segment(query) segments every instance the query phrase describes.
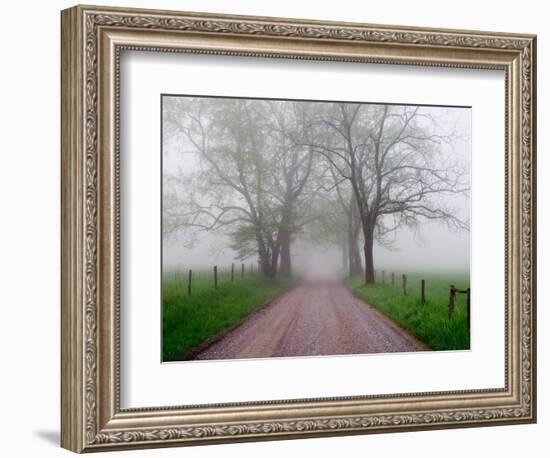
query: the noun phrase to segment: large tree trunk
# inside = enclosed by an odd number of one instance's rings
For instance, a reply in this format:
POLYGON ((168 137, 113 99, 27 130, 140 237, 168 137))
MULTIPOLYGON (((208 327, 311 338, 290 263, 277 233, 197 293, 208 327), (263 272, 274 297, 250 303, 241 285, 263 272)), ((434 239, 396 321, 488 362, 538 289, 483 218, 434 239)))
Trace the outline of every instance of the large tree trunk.
POLYGON ((280 249, 280 266, 279 264, 278 274, 282 276, 291 276, 292 273, 291 268, 291 228, 290 221, 292 221, 292 215, 289 203, 283 210, 281 221, 278 228, 277 240, 277 244, 280 249))
POLYGON ((277 273, 277 266, 279 261, 280 249, 280 248, 278 244, 272 248, 272 252, 270 270, 270 275, 271 277, 275 277, 277 273))
POLYGON ((260 267, 262 274, 268 277, 273 277, 274 275, 271 263, 271 261, 270 257, 266 254, 262 255, 261 253, 259 256, 260 267))
MULTIPOLYGON (((361 275, 362 272, 361 257, 359 246, 359 233, 360 225, 354 218, 358 217, 351 210, 348 214, 347 243, 348 270, 350 277, 361 275)), ((351 205, 354 205, 353 201, 351 205)))
POLYGON ((361 264, 359 246, 356 238, 355 240, 351 234, 350 234, 347 245, 348 249, 348 261, 349 275, 350 277, 360 275, 362 271, 361 264))
POLYGON ((258 246, 258 251, 259 261, 260 267, 262 274, 268 277, 275 277, 275 272, 272 266, 272 258, 264 240, 261 233, 257 232, 256 234, 256 238, 258 246))
POLYGON ((361 275, 362 271, 361 257, 358 240, 358 235, 357 231, 349 231, 348 236, 348 247, 349 269, 349 275, 354 276, 361 275))
POLYGON ((365 270, 365 284, 374 284, 374 261, 373 257, 374 237, 374 225, 363 222, 364 244, 365 270))
POLYGON ((353 266, 352 275, 357 276, 362 274, 363 270, 362 265, 361 254, 358 241, 356 238, 355 242, 352 255, 353 257, 353 266))
POLYGON ((283 229, 282 231, 280 240, 281 244, 279 274, 283 276, 292 276, 291 257, 291 253, 290 249, 291 243, 291 234, 287 229, 283 229))

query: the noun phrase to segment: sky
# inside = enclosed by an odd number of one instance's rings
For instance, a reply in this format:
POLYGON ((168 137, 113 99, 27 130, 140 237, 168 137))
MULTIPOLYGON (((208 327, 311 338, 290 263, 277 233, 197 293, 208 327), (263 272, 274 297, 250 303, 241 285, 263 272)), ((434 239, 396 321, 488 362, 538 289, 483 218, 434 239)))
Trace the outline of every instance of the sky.
MULTIPOLYGON (((444 222, 422 222, 414 231, 407 227, 401 227, 394 233, 394 241, 391 249, 375 245, 374 263, 376 269, 402 269, 424 271, 444 270, 451 271, 468 271, 470 263, 470 235, 468 231, 450 230, 444 222)), ((226 234, 201 231, 192 247, 188 246, 188 235, 180 233, 173 233, 163 237, 163 270, 167 271, 191 268, 209 268, 213 265, 228 265, 242 262, 229 247, 229 238, 226 234)), ((471 109, 463 107, 423 107, 424 111, 434 116, 438 121, 438 128, 443 132, 453 131, 456 135, 451 145, 444 145, 442 153, 456 159, 469 169, 471 153, 470 142, 471 118, 471 109)), ((303 237, 297 236, 292 245, 293 265, 303 271, 330 271, 342 267, 342 256, 340 251, 335 248, 313 245, 303 237)), ((192 149, 182 136, 172 135, 165 129, 163 133, 163 174, 191 174, 199 167, 196 155, 191 153, 192 149)), ((461 194, 446 198, 446 204, 451 206, 457 214, 464 218, 469 218, 470 210, 470 197, 461 194)), ((246 259, 247 264, 257 259, 246 259)))

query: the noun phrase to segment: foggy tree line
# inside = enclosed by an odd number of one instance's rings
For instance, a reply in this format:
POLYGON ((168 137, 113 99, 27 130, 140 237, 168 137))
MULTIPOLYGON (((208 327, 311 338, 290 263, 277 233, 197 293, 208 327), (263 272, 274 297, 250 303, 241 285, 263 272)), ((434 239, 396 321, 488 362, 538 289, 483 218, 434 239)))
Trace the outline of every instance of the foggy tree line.
POLYGON ((454 133, 443 133, 432 113, 416 106, 238 99, 173 97, 164 99, 163 122, 166 141, 172 141, 177 154, 189 155, 192 170, 163 175, 163 235, 184 231, 190 244, 203 231, 222 231, 230 235, 231 247, 242 260, 257 255, 261 271, 267 276, 292 275, 292 242, 299 233, 316 243, 339 246, 350 276, 364 273, 366 283, 374 282, 373 244, 391 245, 393 233, 403 225, 415 227, 425 220, 441 220, 454 229, 469 230, 469 223, 458 216, 445 203, 444 195, 468 192, 468 175, 461 163, 442 153, 442 145, 452 143, 454 133))

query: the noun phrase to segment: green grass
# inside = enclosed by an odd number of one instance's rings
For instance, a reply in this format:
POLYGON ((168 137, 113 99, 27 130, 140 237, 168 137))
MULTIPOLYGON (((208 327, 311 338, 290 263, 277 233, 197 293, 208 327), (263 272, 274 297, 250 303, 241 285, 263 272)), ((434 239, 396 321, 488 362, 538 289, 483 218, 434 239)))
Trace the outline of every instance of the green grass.
POLYGON ((360 298, 376 308, 395 321, 403 328, 423 342, 433 350, 461 350, 470 348, 470 335, 467 324, 466 301, 466 294, 457 294, 456 306, 452 318, 448 320, 449 285, 454 284, 456 288, 465 289, 469 287, 469 273, 413 273, 407 274, 407 295, 403 295, 401 274, 396 271, 395 282, 395 287, 390 286, 391 276, 386 270, 386 285, 378 284, 364 286, 364 278, 356 277, 346 280, 347 286, 360 298), (421 304, 421 279, 426 279, 426 304, 421 304))
POLYGON ((187 295, 187 276, 175 273, 165 275, 162 286, 163 296, 163 361, 177 360, 187 351, 203 342, 208 338, 231 326, 256 310, 259 306, 294 284, 295 280, 287 279, 270 280, 258 274, 247 273, 243 279, 236 273, 234 282, 230 282, 230 276, 220 273, 217 290, 214 287, 212 277, 209 273, 194 273, 192 296, 187 295))

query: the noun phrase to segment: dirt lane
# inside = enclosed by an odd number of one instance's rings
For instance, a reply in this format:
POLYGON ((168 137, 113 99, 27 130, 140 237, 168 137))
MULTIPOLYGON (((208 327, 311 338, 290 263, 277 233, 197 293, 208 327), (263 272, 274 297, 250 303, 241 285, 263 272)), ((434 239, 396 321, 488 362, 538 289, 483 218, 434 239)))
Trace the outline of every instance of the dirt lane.
POLYGON ((357 299, 342 283, 336 281, 322 282, 309 281, 289 291, 258 312, 249 317, 244 323, 209 348, 197 355, 195 359, 216 359, 355 354, 387 352, 403 352, 427 350, 424 345, 374 308, 357 299))

